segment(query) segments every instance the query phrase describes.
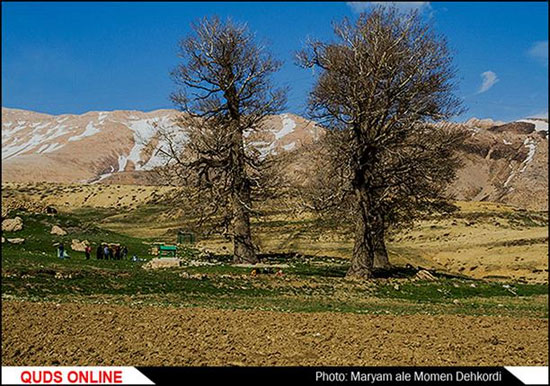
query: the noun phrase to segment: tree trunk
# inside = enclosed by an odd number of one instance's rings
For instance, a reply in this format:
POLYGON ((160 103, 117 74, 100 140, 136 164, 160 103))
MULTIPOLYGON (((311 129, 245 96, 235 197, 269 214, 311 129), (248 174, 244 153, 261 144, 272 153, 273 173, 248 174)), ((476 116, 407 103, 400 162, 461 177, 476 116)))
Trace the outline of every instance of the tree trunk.
POLYGON ((373 273, 375 254, 375 242, 371 219, 366 191, 360 188, 355 191, 358 199, 358 210, 356 222, 355 237, 351 266, 346 275, 352 277, 368 278, 372 277, 373 273))
POLYGON ((385 228, 382 224, 375 234, 374 249, 374 268, 379 269, 390 269, 391 265, 389 261, 387 250, 385 244, 385 228))
POLYGON ((258 261, 252 241, 250 226, 249 210, 250 204, 250 189, 246 186, 244 186, 233 193, 233 233, 234 255, 234 263, 257 263, 258 261))
POLYGON ((372 198, 369 194, 365 186, 356 188, 356 196, 358 200, 358 210, 356 222, 355 238, 351 266, 347 273, 347 276, 366 278, 372 277, 374 269, 388 269, 392 267, 389 261, 384 239, 385 235, 385 227, 383 218, 380 214, 376 213, 371 202, 372 198))
POLYGON ((249 182, 246 176, 245 165, 245 158, 242 134, 239 128, 236 128, 233 135, 233 180, 232 195, 233 227, 234 263, 256 263, 259 261, 252 241, 250 225, 251 192, 249 182))

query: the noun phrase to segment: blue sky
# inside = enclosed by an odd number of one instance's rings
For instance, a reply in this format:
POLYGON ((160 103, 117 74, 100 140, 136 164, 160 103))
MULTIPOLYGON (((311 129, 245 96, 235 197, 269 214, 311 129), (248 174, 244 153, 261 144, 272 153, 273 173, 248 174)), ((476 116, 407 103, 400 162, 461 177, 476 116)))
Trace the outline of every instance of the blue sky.
MULTIPOLYGON (((215 14, 247 23, 259 38, 270 43, 272 52, 286 63, 276 77, 276 82, 290 87, 288 111, 304 115, 307 95, 313 80, 311 72, 294 65, 293 53, 301 48, 308 36, 328 40, 332 37, 331 23, 346 16, 353 17, 373 3, 315 2, 289 3, 219 3, 2 3, 2 105, 53 114, 122 109, 150 111, 159 108, 173 108, 168 96, 175 89, 168 72, 179 62, 176 56, 177 42, 188 33, 190 22, 200 17, 215 14)), ((436 29, 445 35, 454 53, 460 87, 457 91, 468 111, 457 120, 475 117, 510 120, 531 116, 548 115, 548 2, 488 2, 484 3, 440 2, 416 2, 398 7, 418 7, 436 29)))

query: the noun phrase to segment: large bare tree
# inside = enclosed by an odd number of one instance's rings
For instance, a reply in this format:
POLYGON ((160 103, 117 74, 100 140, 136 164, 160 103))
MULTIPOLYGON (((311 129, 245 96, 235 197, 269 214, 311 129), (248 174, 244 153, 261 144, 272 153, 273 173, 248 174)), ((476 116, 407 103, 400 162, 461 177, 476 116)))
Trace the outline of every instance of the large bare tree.
POLYGON ((353 215, 355 226, 354 245, 351 266, 348 272, 350 276, 371 277, 375 266, 386 268, 390 266, 385 245, 385 233, 391 225, 411 223, 421 213, 450 208, 445 188, 453 179, 459 163, 455 151, 465 135, 453 125, 435 124, 460 112, 460 101, 452 94, 455 87, 452 59, 444 39, 436 34, 417 12, 401 14, 394 8, 378 7, 360 15, 354 23, 346 19, 334 27, 336 38, 333 42, 310 41, 305 49, 298 54, 299 61, 305 67, 318 69, 318 77, 309 98, 310 115, 324 124, 330 130, 314 152, 323 166, 315 168, 320 172, 308 182, 307 194, 318 210, 337 209, 342 217, 345 212, 353 215))
POLYGON ((252 194, 255 189, 269 189, 262 184, 267 181, 265 170, 265 161, 257 151, 245 144, 244 138, 255 130, 260 129, 269 115, 280 112, 285 103, 286 90, 273 88, 270 77, 280 68, 281 63, 273 58, 264 45, 257 42, 246 26, 214 17, 203 19, 192 25, 193 32, 180 43, 180 56, 182 61, 172 73, 173 79, 180 89, 172 95, 172 99, 182 112, 177 125, 184 130, 183 147, 181 136, 173 131, 160 132, 161 140, 168 144, 160 149, 166 160, 163 172, 182 184, 196 188, 193 198, 205 209, 206 217, 217 219, 233 242, 234 262, 258 262, 250 231, 250 216, 252 212, 252 194))

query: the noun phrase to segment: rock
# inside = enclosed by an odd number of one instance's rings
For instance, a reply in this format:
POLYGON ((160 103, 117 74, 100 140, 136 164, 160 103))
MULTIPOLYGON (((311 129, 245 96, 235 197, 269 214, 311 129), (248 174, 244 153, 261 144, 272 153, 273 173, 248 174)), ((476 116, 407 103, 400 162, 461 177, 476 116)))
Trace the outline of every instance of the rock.
POLYGON ((91 244, 86 240, 80 241, 77 239, 73 239, 71 243, 71 249, 75 251, 82 252, 84 252, 86 247, 87 246, 91 244))
POLYGON ((7 239, 8 242, 14 244, 20 244, 24 243, 25 239, 23 238, 14 238, 10 239, 7 239))
POLYGON ((432 281, 436 281, 437 279, 433 274, 426 270, 421 270, 415 275, 415 279, 418 280, 432 281))
POLYGON ((194 279, 203 280, 207 278, 207 276, 208 275, 199 273, 193 274, 189 274, 189 273, 184 271, 178 275, 182 278, 187 279, 194 279))
POLYGON ((72 275, 69 273, 70 274, 65 274, 61 272, 56 272, 54 277, 59 280, 68 279, 72 279, 72 275))
POLYGON ((148 262, 149 263, 144 264, 142 268, 147 269, 151 269, 172 268, 176 268, 181 266, 181 260, 177 258, 155 258, 148 262))
POLYGON ((261 263, 249 264, 242 263, 238 264, 233 264, 233 267, 246 268, 288 268, 291 266, 288 264, 271 264, 261 263))
POLYGON ((23 222, 21 218, 20 217, 16 217, 13 219, 6 219, 2 221, 2 232, 14 232, 19 231, 23 229, 23 222))
POLYGON ((55 235, 63 236, 67 234, 67 232, 60 227, 56 225, 54 225, 49 233, 55 235))
POLYGON ((1 237, 1 242, 4 243, 5 243, 6 239, 3 237, 1 237))

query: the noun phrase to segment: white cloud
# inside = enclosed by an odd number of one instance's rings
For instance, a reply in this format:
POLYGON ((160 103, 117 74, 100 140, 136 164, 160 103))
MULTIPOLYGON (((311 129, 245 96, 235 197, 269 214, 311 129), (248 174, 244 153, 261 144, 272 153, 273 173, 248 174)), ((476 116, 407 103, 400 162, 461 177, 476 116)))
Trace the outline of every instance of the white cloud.
POLYGON ((548 64, 548 51, 549 47, 548 45, 548 41, 537 41, 539 42, 535 42, 527 52, 528 55, 533 58, 540 61, 541 62, 547 66, 548 64))
POLYGON ((399 10, 404 12, 415 9, 422 10, 431 8, 430 2, 415 2, 411 1, 401 2, 378 2, 360 1, 355 2, 347 2, 347 5, 355 12, 359 13, 364 11, 371 7, 380 5, 385 6, 395 6, 399 10))
POLYGON ((478 92, 478 94, 488 91, 495 84, 499 81, 499 80, 496 74, 492 71, 486 71, 481 74, 482 80, 482 84, 478 92))

